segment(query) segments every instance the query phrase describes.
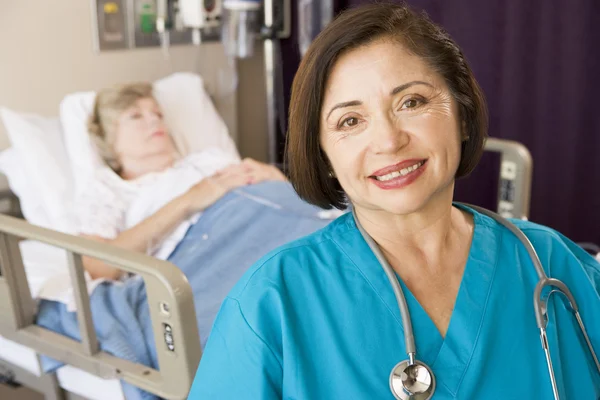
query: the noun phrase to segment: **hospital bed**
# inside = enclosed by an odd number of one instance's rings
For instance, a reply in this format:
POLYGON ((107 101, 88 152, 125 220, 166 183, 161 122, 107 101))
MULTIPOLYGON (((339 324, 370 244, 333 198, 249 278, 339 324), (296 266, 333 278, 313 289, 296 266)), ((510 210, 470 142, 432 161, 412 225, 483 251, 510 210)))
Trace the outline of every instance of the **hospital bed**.
MULTIPOLYGON (((91 92, 78 92, 65 97, 60 106, 60 117, 48 118, 1 109, 0 115, 12 145, 8 150, 16 150, 2 158, 3 163, 10 159, 13 166, 7 175, 14 193, 6 188, 0 193, 0 252, 0 382, 16 382, 43 393, 47 399, 125 399, 120 380, 125 381, 163 398, 181 399, 186 397, 201 353, 193 299, 189 283, 183 273, 171 263, 140 254, 129 252, 60 232, 70 230, 63 222, 65 215, 54 213, 54 220, 46 220, 52 212, 38 216, 39 207, 30 200, 49 196, 54 205, 62 203, 66 197, 60 193, 70 191, 71 172, 86 170, 94 156, 82 141, 88 139, 85 127, 95 94, 91 92), (92 256, 143 278, 148 297, 158 363, 157 371, 99 351, 90 311, 88 289, 81 264, 81 255, 92 256), (55 246, 66 250, 74 300, 76 304, 82 341, 78 342, 42 328, 34 324, 38 304, 30 292, 31 276, 27 277, 21 244, 33 241, 55 246), (44 373, 42 354, 66 364, 51 373, 44 373), (33 223, 24 220, 19 205, 19 200, 37 220, 33 223), (32 153, 30 158, 13 161, 15 151, 32 153), (73 154, 78 155, 79 164, 67 165, 64 160, 73 154), (51 181, 42 166, 54 171, 58 181, 51 181), (27 188, 20 184, 34 182, 37 187, 27 188), (71 136, 83 129, 83 135, 71 136), (30 195, 25 189, 34 189, 30 195), (71 110, 64 119, 66 109, 71 110)), ((224 123, 211 101, 200 76, 188 73, 177 73, 154 82, 154 89, 179 148, 192 152, 208 146, 216 146, 227 151, 237 151, 224 123), (195 133, 191 138, 180 133, 183 128, 195 133), (210 136, 200 136, 197 132, 210 132, 210 136)), ((1 175, 2 188, 9 186, 1 175)))

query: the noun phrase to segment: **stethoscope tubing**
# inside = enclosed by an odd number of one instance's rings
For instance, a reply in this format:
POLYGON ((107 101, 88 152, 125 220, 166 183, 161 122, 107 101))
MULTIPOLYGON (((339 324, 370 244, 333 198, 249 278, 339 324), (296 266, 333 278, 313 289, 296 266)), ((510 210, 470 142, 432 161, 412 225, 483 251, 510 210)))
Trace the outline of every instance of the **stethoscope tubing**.
MULTIPOLYGON (((542 264, 531 242, 521 230, 508 220, 495 213, 480 207, 468 204, 463 205, 493 219, 502 225, 515 235, 525 248, 533 264, 538 276, 538 281, 534 290, 533 301, 536 323, 540 331, 540 335, 548 366, 552 386, 555 399, 559 400, 559 395, 546 334, 546 327, 548 322, 547 311, 547 302, 552 293, 559 293, 563 295, 569 300, 571 308, 577 320, 591 354, 600 374, 600 363, 594 350, 580 315, 578 307, 574 297, 568 287, 560 280, 548 277, 543 269, 542 264), (543 294, 546 287, 553 288, 545 295, 543 294)), ((414 365, 416 357, 416 347, 410 314, 403 291, 394 271, 386 259, 381 250, 369 234, 365 231, 358 218, 355 210, 352 206, 352 213, 357 227, 382 267, 393 289, 398 305, 403 326, 405 347, 409 360, 408 365, 414 365)))

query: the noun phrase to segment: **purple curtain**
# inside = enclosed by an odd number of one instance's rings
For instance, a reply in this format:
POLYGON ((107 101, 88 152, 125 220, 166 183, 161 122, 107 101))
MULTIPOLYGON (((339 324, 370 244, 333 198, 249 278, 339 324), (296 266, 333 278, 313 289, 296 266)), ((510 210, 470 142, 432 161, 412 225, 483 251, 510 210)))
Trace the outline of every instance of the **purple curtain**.
MULTIPOLYGON (((408 5, 427 12, 431 19, 443 26, 460 45, 486 95, 490 113, 490 136, 515 140, 524 144, 531 152, 534 163, 530 219, 558 230, 577 242, 588 241, 600 244, 600 194, 596 188, 600 180, 600 109, 596 109, 600 94, 600 0, 574 0, 567 2, 548 0, 521 1, 517 0, 409 0, 408 5)), ((457 199, 495 209, 498 157, 486 154, 473 175, 457 184, 457 199)), ((338 9, 370 2, 365 0, 339 0, 338 9)), ((287 88, 295 70, 289 63, 286 67, 287 88)), ((293 37, 287 47, 288 51, 294 52, 293 37)))

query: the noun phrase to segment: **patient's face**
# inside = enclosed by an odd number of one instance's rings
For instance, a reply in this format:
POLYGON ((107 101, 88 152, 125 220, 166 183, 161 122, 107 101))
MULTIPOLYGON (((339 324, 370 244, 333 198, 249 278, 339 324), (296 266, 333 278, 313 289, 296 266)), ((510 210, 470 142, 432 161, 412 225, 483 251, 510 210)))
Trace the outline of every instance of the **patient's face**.
POLYGON ((124 111, 119 117, 116 123, 113 145, 115 151, 122 161, 142 160, 146 161, 151 158, 160 158, 163 156, 172 156, 175 152, 174 145, 165 125, 160 107, 153 98, 144 98, 139 100, 133 105, 124 111))

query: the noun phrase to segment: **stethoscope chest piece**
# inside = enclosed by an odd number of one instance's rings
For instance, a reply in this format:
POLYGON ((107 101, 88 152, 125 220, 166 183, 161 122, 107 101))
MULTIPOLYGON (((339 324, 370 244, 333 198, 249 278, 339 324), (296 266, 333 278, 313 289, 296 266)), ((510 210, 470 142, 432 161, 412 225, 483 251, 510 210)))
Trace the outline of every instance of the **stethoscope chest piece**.
POLYGON ((435 390, 436 382, 433 374, 429 367, 416 359, 411 366, 408 359, 397 364, 392 370, 389 381, 390 388, 396 399, 401 400, 430 400, 435 390))

